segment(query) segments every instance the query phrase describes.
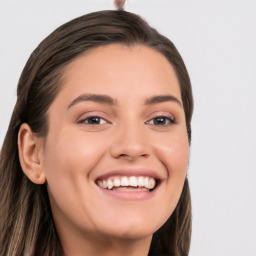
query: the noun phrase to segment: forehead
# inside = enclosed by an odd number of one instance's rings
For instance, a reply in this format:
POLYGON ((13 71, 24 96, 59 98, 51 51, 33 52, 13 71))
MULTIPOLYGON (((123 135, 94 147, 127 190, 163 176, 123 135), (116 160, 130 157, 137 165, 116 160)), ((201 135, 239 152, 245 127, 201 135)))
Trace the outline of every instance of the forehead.
POLYGON ((126 95, 132 92, 137 94, 147 96, 147 93, 154 94, 166 94, 171 93, 180 99, 180 90, 178 80, 171 64, 164 55, 152 48, 142 45, 136 45, 130 46, 119 44, 109 44, 111 45, 97 47, 92 49, 73 60, 66 68, 64 74, 64 81, 63 91, 69 91, 68 94, 74 97, 83 91, 87 93, 101 93, 108 94, 115 93, 118 95, 126 95))

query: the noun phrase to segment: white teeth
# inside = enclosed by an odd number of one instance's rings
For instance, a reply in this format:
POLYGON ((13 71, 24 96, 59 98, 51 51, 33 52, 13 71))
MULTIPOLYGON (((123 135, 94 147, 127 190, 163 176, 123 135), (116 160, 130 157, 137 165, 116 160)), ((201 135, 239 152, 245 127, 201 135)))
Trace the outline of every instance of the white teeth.
POLYGON ((103 187, 103 181, 102 180, 98 180, 97 183, 100 187, 103 187))
POLYGON ((140 176, 138 179, 138 186, 140 187, 144 187, 144 177, 140 176))
POLYGON ((135 187, 137 187, 138 181, 137 183, 137 178, 133 176, 129 178, 129 185, 135 187))
POLYGON ((113 188, 113 184, 112 180, 108 179, 107 182, 107 187, 109 190, 113 188))
POLYGON ((145 177, 141 176, 137 177, 133 176, 129 177, 124 176, 122 177, 117 177, 109 178, 105 180, 97 180, 97 185, 103 188, 111 190, 114 186, 115 188, 124 187, 132 187, 136 188, 137 187, 149 189, 153 189, 156 185, 156 181, 154 178, 150 177, 145 177))
POLYGON ((149 178, 149 183, 148 181, 149 185, 148 183, 149 186, 148 187, 149 189, 153 189, 155 187, 156 183, 155 179, 151 178, 149 178))
POLYGON ((102 181, 102 186, 103 188, 107 188, 107 181, 105 180, 102 181))
POLYGON ((149 188, 149 178, 147 176, 144 180, 144 186, 147 188, 149 188))
POLYGON ((121 183, 120 179, 116 178, 114 180, 114 187, 118 187, 122 184, 121 183))
POLYGON ((121 180, 121 186, 129 186, 129 179, 126 177, 122 177, 121 180))

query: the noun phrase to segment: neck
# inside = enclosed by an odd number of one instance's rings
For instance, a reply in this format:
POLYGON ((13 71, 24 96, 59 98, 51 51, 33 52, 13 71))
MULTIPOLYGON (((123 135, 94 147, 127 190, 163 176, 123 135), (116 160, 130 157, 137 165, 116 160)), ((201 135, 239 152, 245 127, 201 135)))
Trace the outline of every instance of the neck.
POLYGON ((62 241, 62 245, 65 253, 63 254, 66 256, 84 256, 85 254, 88 256, 102 256, 100 255, 109 256, 147 256, 149 251, 150 245, 153 236, 149 236, 149 237, 137 239, 130 239, 110 237, 104 238, 97 237, 97 239, 90 237, 90 239, 84 237, 77 240, 77 237, 74 241, 72 238, 67 241, 62 241))

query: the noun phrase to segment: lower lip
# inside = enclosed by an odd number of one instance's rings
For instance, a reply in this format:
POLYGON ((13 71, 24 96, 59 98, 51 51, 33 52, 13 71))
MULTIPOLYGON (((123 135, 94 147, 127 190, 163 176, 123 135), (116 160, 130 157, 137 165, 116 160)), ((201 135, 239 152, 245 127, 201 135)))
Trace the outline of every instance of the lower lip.
POLYGON ((119 199, 124 200, 129 200, 133 201, 140 200, 145 200, 150 199, 155 196, 157 190, 159 186, 159 185, 152 191, 126 191, 110 190, 102 188, 97 185, 96 185, 100 190, 105 195, 119 199))

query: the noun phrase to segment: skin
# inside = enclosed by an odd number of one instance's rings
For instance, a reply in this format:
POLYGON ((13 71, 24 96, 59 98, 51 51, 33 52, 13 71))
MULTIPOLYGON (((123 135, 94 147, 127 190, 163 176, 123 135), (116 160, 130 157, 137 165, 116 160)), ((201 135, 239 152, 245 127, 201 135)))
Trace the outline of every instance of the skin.
POLYGON ((165 57, 153 49, 140 45, 130 47, 118 44, 114 44, 96 48, 74 60, 66 67, 64 85, 48 110, 49 122, 49 132, 46 139, 37 138, 31 131, 28 125, 22 124, 19 135, 19 145, 20 159, 24 173, 35 183, 41 184, 46 182, 53 215, 57 230, 66 255, 70 256, 89 255, 147 255, 153 233, 163 225, 175 208, 181 193, 186 175, 189 155, 189 147, 186 129, 185 114, 183 109, 179 84, 173 68, 165 57), (96 178, 116 169, 121 170, 151 170, 162 180, 152 197, 145 199, 124 199, 110 196, 97 186, 95 182, 96 178), (89 100, 73 101, 82 94, 95 94, 106 95, 113 98, 114 104, 101 103, 89 100), (178 100, 167 100, 145 104, 148 99, 160 95, 170 95, 178 100), (101 117, 99 124, 89 124, 87 118, 93 116, 101 117), (159 116, 164 117, 163 122, 157 122, 159 116), (175 119, 174 123, 169 122, 169 118, 175 119))

